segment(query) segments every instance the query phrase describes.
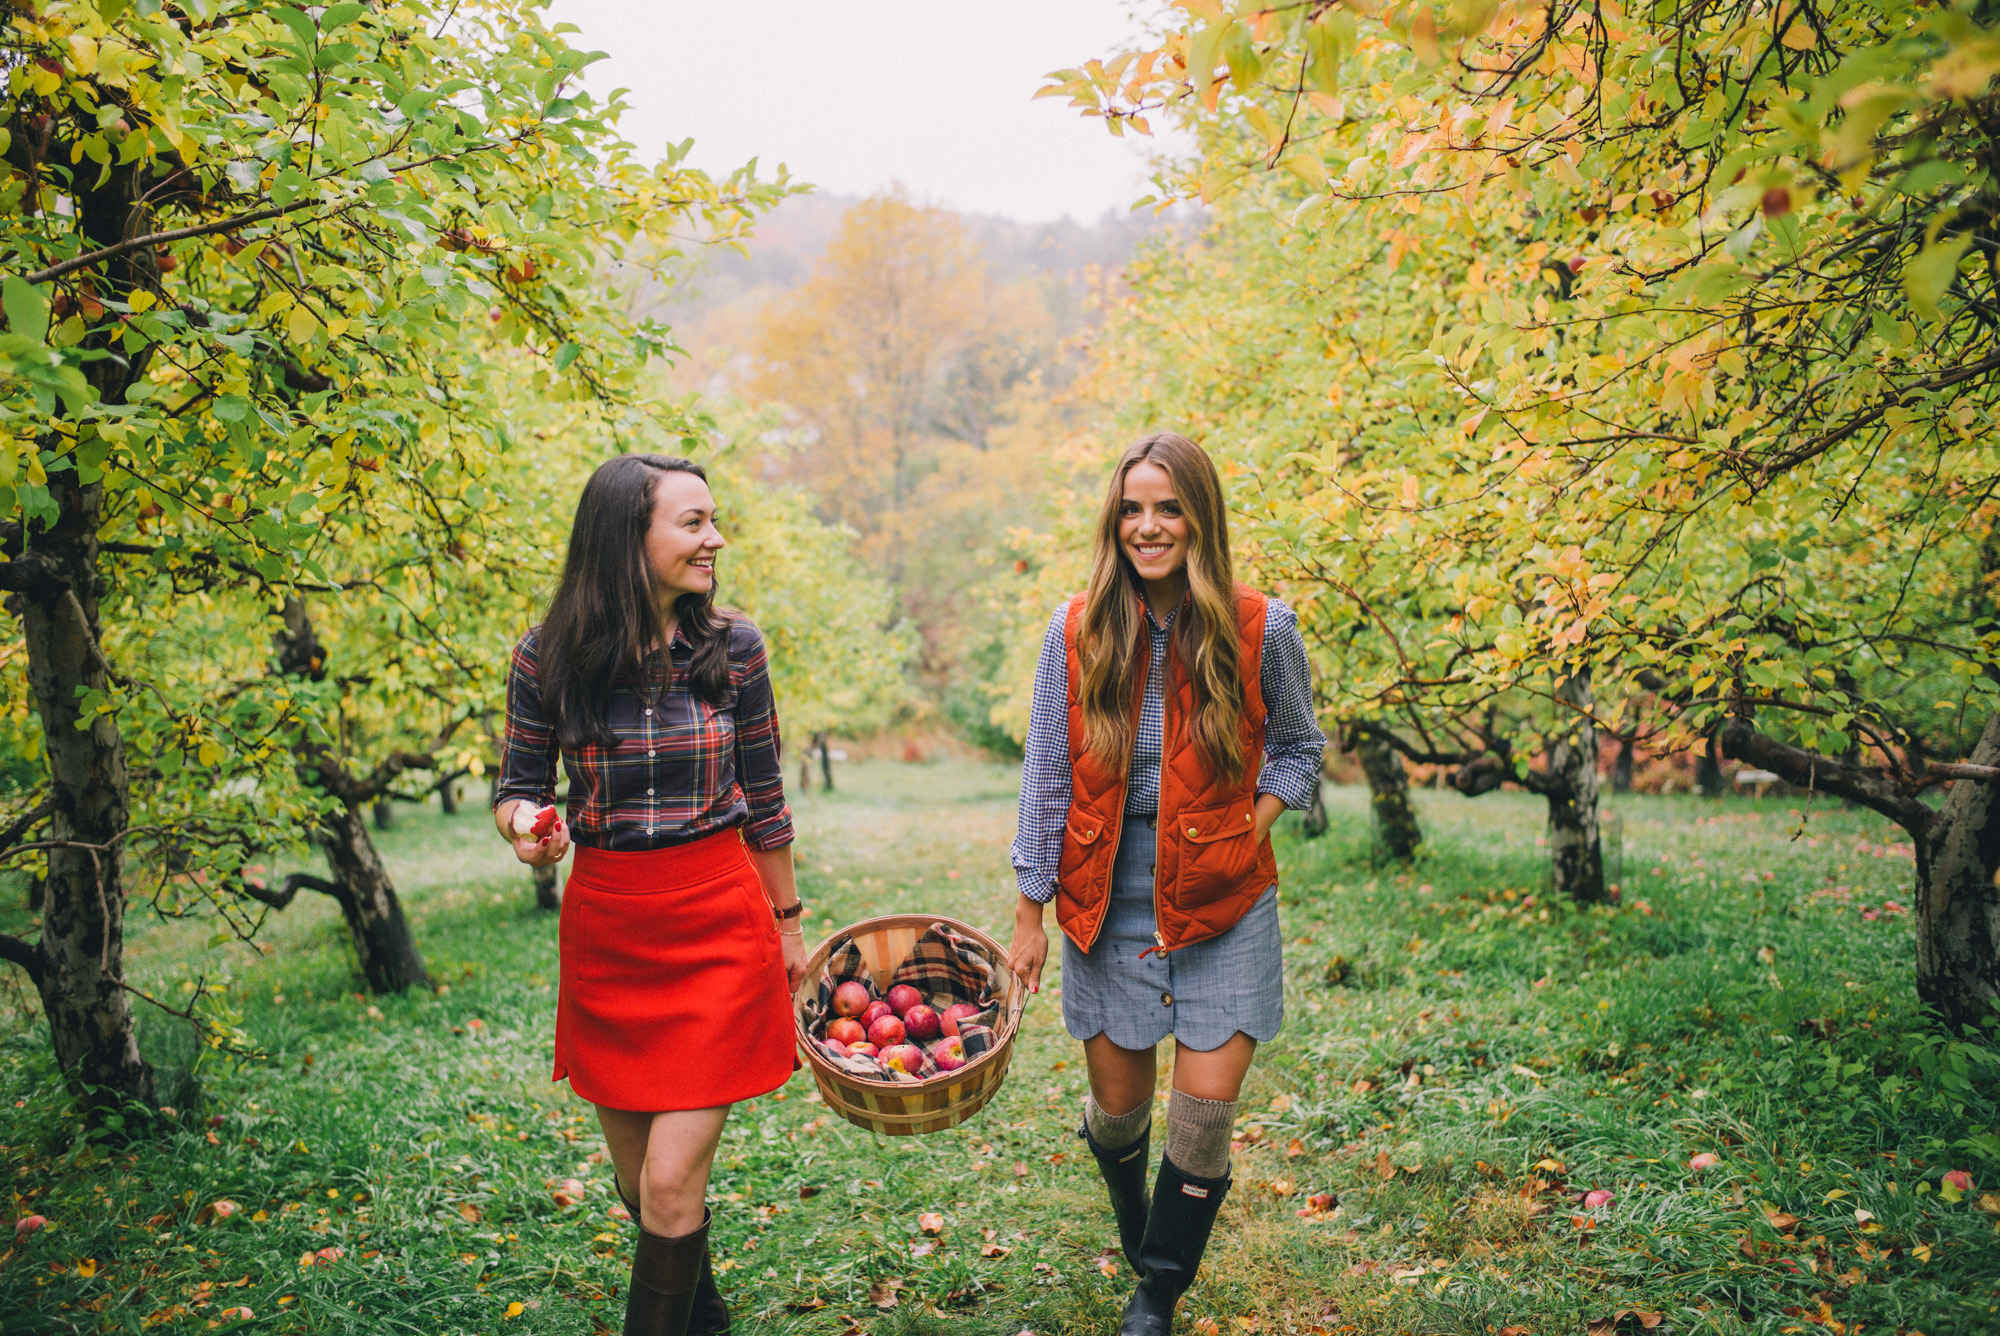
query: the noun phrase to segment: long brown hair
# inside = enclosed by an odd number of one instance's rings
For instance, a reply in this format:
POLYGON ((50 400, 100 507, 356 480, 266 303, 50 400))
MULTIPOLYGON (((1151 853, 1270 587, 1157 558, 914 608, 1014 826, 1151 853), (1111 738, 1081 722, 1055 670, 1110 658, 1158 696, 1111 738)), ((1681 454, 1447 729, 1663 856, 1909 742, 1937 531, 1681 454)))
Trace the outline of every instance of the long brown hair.
MULTIPOLYGON (((1211 774, 1234 784, 1247 766, 1240 726, 1245 709, 1233 569, 1221 482, 1209 455, 1195 443, 1176 433, 1157 433, 1128 446, 1111 475, 1097 526, 1091 574, 1082 614, 1078 650, 1082 678, 1078 695, 1091 753, 1123 774, 1133 746, 1132 685, 1143 649, 1140 578, 1121 548, 1119 532, 1124 486, 1129 471, 1144 461, 1167 472, 1191 534, 1186 567, 1190 598, 1176 624, 1170 648, 1191 679, 1194 701, 1189 730, 1199 758, 1211 774)), ((1173 610, 1155 609, 1161 618, 1173 610)))
MULTIPOLYGON (((631 454, 612 458, 595 469, 580 498, 559 585, 540 627, 539 666, 544 705, 553 712, 561 747, 615 744, 605 712, 614 681, 637 666, 654 647, 667 651, 645 555, 645 539, 653 518, 657 483, 667 474, 684 471, 706 482, 706 471, 690 460, 651 454, 631 454)), ((693 694, 715 705, 726 696, 731 618, 715 605, 713 584, 705 594, 682 593, 673 603, 675 621, 694 648, 687 685, 693 694)))

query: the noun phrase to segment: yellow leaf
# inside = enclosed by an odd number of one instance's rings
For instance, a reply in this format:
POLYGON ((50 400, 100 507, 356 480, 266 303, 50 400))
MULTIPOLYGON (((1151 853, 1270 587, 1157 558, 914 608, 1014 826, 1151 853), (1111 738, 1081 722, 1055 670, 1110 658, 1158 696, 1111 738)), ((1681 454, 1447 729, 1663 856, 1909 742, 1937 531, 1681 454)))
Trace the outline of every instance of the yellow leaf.
POLYGON ((303 343, 308 342, 319 325, 309 309, 303 306, 295 306, 287 319, 287 336, 294 343, 303 343))
POLYGON ((128 299, 129 304, 134 312, 142 312, 149 309, 156 304, 156 297, 149 291, 139 290, 131 293, 128 299))
POLYGON ((524 1305, 519 1301, 513 1301, 508 1304, 503 1316, 509 1319, 520 1316, 524 1311, 524 1305))
POLYGON ((67 44, 70 50, 72 64, 78 74, 89 75, 95 71, 98 57, 98 47, 96 41, 88 36, 80 33, 73 33, 67 39, 67 44))
POLYGON ((76 1271, 79 1276, 85 1278, 95 1277, 97 1265, 94 1259, 85 1259, 77 1263, 76 1271))
POLYGON ((1817 45, 1817 33, 1811 26, 1801 23, 1794 23, 1786 30, 1781 39, 1782 45, 1789 49, 1801 51, 1814 49, 1817 45))

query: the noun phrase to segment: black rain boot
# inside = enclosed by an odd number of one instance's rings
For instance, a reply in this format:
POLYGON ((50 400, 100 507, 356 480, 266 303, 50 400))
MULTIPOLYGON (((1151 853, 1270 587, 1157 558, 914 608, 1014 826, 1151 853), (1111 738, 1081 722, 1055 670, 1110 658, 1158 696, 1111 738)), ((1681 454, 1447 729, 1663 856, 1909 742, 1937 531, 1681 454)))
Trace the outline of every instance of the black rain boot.
MULTIPOLYGON (((731 1320, 728 1308, 715 1280, 710 1253, 704 1248, 699 1276, 687 1328, 687 1336, 728 1336, 731 1330, 731 1320)), ((628 1195, 614 1169, 614 1190, 629 1212, 634 1223, 639 1224, 642 1208, 635 1196, 628 1195)))
POLYGON ((696 1289, 706 1256, 711 1215, 705 1210, 702 1225, 687 1234, 670 1237, 655 1235, 641 1227, 630 1279, 623 1336, 687 1336, 696 1289))
POLYGON ((1192 1282, 1202 1258, 1219 1208, 1231 1182, 1229 1175, 1206 1180, 1188 1175, 1162 1157, 1141 1249, 1141 1279, 1124 1311, 1119 1336, 1168 1336, 1176 1304, 1192 1282))
POLYGON ((1108 1151, 1100 1147, 1091 1136, 1087 1124, 1078 1128, 1078 1135, 1086 1141, 1107 1186, 1124 1254, 1136 1273, 1142 1275, 1141 1248, 1147 1224, 1148 1207, 1146 1180, 1149 1168, 1150 1126, 1132 1144, 1120 1150, 1108 1151))

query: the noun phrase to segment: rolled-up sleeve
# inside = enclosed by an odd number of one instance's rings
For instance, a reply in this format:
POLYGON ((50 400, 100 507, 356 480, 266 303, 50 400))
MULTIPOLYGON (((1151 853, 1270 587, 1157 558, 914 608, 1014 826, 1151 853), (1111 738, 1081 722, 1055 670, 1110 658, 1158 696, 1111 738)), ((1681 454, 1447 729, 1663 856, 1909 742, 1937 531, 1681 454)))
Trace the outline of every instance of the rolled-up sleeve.
POLYGON ((1065 629, 1067 602, 1057 608, 1048 627, 1035 673, 1029 727, 1025 745, 1017 831, 1010 854, 1021 895, 1044 904, 1054 898, 1064 831, 1072 799, 1073 783, 1068 734, 1068 668, 1065 629))
POLYGON ((735 712, 734 768, 750 814, 742 832, 750 849, 766 852, 789 846, 795 839, 791 813, 784 793, 779 728, 765 645, 755 627, 740 621, 732 633, 746 640, 735 712))
POLYGON ((506 719, 502 740, 499 782, 495 790, 494 807, 513 800, 528 800, 540 808, 554 803, 561 756, 554 725, 544 708, 538 670, 538 630, 531 630, 515 645, 508 677, 506 719))
POLYGON ((1311 671, 1296 616, 1281 600, 1269 599, 1259 682, 1267 712, 1264 756, 1257 791, 1279 797, 1292 810, 1308 809, 1317 787, 1326 739, 1316 722, 1311 671))

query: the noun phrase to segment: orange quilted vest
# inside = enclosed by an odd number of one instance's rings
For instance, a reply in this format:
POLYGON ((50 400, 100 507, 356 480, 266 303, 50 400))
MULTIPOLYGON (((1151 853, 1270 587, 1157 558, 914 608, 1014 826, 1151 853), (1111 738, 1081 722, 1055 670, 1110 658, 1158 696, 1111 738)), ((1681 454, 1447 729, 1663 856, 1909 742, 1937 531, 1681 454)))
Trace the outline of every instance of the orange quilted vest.
MULTIPOLYGON (((1208 774, 1186 730, 1194 692, 1170 640, 1168 649, 1154 898, 1156 929, 1154 951, 1164 952, 1220 935, 1235 925, 1278 877, 1269 838, 1254 842, 1254 806, 1266 728, 1260 673, 1267 604, 1264 596, 1240 584, 1236 592, 1245 711, 1240 726, 1246 764, 1242 779, 1228 785, 1208 774)), ((1082 675, 1077 649, 1085 597, 1080 593, 1071 600, 1066 619, 1069 739, 1074 791, 1059 862, 1056 899, 1058 923, 1080 950, 1090 951, 1106 916, 1126 797, 1126 777, 1090 753, 1078 694, 1082 675)), ((1130 703, 1135 726, 1141 710, 1149 666, 1144 627, 1130 703)))

